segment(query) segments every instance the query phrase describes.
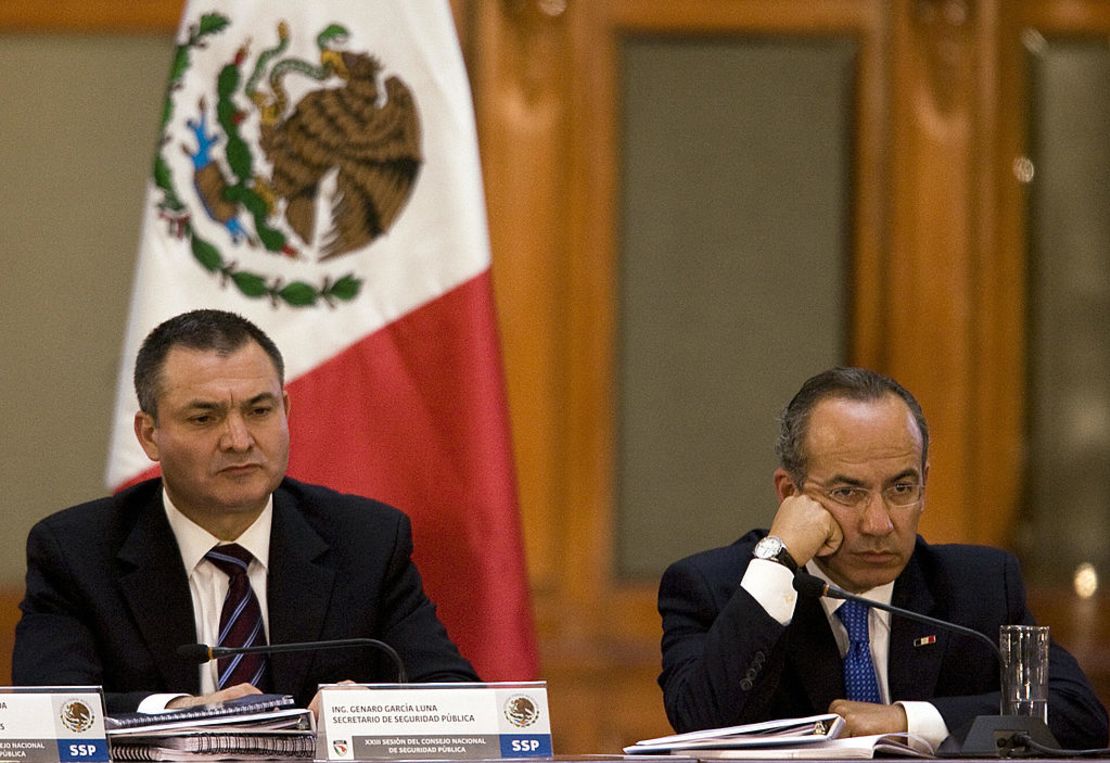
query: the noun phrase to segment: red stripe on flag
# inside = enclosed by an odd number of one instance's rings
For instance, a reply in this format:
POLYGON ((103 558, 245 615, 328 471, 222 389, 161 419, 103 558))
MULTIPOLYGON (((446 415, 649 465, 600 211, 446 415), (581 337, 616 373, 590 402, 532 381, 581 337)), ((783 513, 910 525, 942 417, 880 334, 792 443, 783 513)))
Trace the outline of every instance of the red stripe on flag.
POLYGON ((290 383, 291 477, 382 500, 404 510, 413 520, 416 562, 449 633, 485 680, 524 680, 537 676, 537 658, 509 439, 509 425, 488 271, 363 339, 334 358, 290 383))

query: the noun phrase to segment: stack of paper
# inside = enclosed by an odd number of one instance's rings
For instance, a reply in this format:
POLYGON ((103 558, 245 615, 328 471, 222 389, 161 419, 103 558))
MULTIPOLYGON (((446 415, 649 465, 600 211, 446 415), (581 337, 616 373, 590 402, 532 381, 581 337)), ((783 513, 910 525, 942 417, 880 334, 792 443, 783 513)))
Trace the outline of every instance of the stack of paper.
POLYGON ((844 724, 843 718, 835 714, 824 714, 813 716, 773 721, 729 727, 702 730, 641 741, 623 750, 628 754, 667 753, 674 751, 714 749, 732 749, 754 747, 785 747, 814 744, 836 738, 844 724))
POLYGON ((117 760, 154 761, 197 761, 231 759, 312 759, 315 751, 315 722, 311 711, 293 707, 293 698, 281 695, 251 695, 223 703, 158 714, 129 714, 109 718, 106 723, 112 758, 117 760))
POLYGON ((623 749, 627 755, 650 754, 695 755, 699 759, 714 758, 731 759, 869 759, 877 753, 917 757, 932 757, 935 750, 924 740, 905 733, 896 733, 846 738, 839 737, 844 727, 843 717, 833 714, 819 715, 698 731, 641 741, 623 749))

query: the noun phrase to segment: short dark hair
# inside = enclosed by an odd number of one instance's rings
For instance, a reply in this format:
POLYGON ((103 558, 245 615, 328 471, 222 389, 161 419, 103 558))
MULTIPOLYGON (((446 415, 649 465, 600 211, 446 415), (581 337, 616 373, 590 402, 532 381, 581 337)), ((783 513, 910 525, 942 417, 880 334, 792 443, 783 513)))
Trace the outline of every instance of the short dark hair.
POLYGON ((280 352, 272 340, 252 322, 234 313, 212 309, 200 309, 180 314, 161 323, 150 332, 144 340, 137 354, 134 372, 134 386, 141 410, 157 419, 157 403, 162 381, 161 377, 167 355, 175 347, 183 347, 194 350, 213 350, 222 355, 228 355, 240 349, 253 340, 264 350, 273 362, 280 384, 284 385, 284 363, 280 352))
POLYGON ((804 444, 810 416, 817 404, 826 399, 846 399, 864 402, 879 400, 889 395, 895 395, 905 402, 914 418, 922 439, 922 465, 927 460, 929 437, 928 427, 921 407, 912 394, 892 378, 868 369, 852 367, 836 367, 818 374, 807 380, 781 413, 779 419, 779 433, 776 449, 780 465, 799 487, 806 477, 806 456, 804 444))

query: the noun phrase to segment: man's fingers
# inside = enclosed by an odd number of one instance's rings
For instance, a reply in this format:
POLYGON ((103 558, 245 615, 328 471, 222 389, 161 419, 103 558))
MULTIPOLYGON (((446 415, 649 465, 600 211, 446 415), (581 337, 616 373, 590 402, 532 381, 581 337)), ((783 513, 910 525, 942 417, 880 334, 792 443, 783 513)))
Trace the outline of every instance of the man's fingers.
MULTIPOLYGON (((319 720, 321 705, 321 693, 318 691, 309 704, 308 709, 311 710, 315 717, 319 720)), ((355 682, 351 680, 344 680, 337 683, 341 686, 355 686, 355 682)))
POLYGON ((819 501, 804 493, 798 493, 786 497, 780 505, 772 522, 770 534, 781 538, 794 559, 799 565, 803 565, 815 555, 823 551, 834 537, 836 546, 839 547, 841 531, 832 516, 819 501))
POLYGON ((843 533, 838 523, 830 517, 831 521, 831 525, 823 545, 814 556, 822 557, 829 556, 835 553, 839 548, 843 541, 843 533))
POLYGON ((167 704, 167 708, 172 708, 176 709, 208 704, 214 704, 253 694, 260 694, 261 692, 258 688, 248 683, 241 683, 206 695, 178 697, 167 704))

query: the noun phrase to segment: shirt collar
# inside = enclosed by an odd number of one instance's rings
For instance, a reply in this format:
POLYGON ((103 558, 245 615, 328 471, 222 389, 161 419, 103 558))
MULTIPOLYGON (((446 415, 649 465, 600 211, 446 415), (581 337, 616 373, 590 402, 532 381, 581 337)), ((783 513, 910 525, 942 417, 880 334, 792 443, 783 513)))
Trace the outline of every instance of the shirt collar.
MULTIPOLYGON (((893 593, 894 581, 890 582, 857 595, 883 604, 890 605, 893 593)), ((806 570, 810 573, 821 579, 826 583, 839 588, 817 564, 813 559, 806 564, 806 570)), ((843 600, 823 597, 819 600, 827 616, 831 616, 843 604, 843 600)), ((883 621, 889 619, 889 613, 879 610, 877 613, 883 621)))
MULTIPOLYGON (((168 520, 177 542, 186 571, 191 574, 201 562, 208 551, 222 541, 184 515, 173 503, 163 487, 163 502, 168 520)), ((264 568, 268 568, 269 543, 272 524, 273 498, 271 493, 265 507, 258 517, 234 542, 247 549, 264 568)))

